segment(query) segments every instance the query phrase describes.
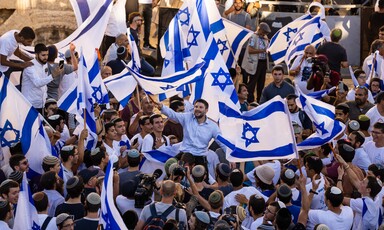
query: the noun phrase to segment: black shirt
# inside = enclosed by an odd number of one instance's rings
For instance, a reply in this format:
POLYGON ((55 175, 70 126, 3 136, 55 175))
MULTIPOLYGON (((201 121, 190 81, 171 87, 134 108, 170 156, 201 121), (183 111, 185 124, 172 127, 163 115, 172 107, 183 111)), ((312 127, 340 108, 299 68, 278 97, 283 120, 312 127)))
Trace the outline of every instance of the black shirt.
POLYGON ((96 220, 85 218, 83 218, 76 221, 75 222, 75 230, 97 230, 99 221, 97 218, 96 220))
POLYGON ((74 216, 74 219, 77 220, 83 218, 85 214, 85 210, 83 204, 79 203, 74 204, 66 203, 61 203, 63 204, 58 205, 55 212, 55 216, 57 216, 62 213, 66 213, 74 216))

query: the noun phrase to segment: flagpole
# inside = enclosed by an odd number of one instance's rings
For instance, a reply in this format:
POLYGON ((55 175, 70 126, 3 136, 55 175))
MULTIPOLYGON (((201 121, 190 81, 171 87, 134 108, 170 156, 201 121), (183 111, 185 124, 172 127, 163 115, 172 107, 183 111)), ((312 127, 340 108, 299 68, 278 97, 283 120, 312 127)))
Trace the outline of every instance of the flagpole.
POLYGON ((369 79, 371 80, 373 77, 374 70, 375 66, 376 58, 377 53, 375 51, 374 56, 372 62, 372 67, 369 79))
POLYGON ((42 120, 43 119, 47 126, 53 130, 53 132, 57 132, 56 131, 48 122, 45 118, 45 117, 41 115, 42 120))
POLYGON ((86 110, 87 109, 83 108, 84 118, 84 129, 86 129, 86 110))
POLYGON ((229 49, 231 53, 232 54, 236 64, 236 66, 239 66, 238 61, 236 58, 234 51, 233 53, 232 45, 231 45, 227 36, 227 34, 225 34, 225 36, 227 40, 229 45, 229 49))
POLYGON ((141 109, 141 102, 139 90, 138 83, 136 86, 136 91, 137 95, 136 95, 138 102, 138 107, 140 111, 141 109))

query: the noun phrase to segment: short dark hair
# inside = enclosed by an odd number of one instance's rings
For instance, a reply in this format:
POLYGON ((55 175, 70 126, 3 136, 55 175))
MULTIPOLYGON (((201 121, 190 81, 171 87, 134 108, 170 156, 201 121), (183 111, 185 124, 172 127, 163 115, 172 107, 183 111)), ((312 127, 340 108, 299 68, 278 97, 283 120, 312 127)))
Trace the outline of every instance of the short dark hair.
POLYGON ((38 192, 34 194, 33 195, 34 204, 36 208, 36 209, 38 212, 42 212, 46 210, 47 210, 48 206, 48 196, 43 192, 38 192))
POLYGON ((64 117, 63 117, 60 115, 54 115, 56 116, 60 116, 56 119, 50 119, 48 118, 47 120, 50 126, 51 125, 55 130, 56 128, 56 126, 60 126, 62 120, 65 120, 64 117))
POLYGON ((376 103, 378 104, 382 101, 384 100, 384 91, 382 92, 380 92, 376 97, 376 103))
POLYGON ((174 111, 176 111, 179 107, 184 106, 184 102, 183 101, 175 100, 170 103, 170 108, 174 111))
POLYGON ((288 229, 292 221, 292 216, 290 211, 286 208, 281 208, 281 209, 277 211, 275 221, 278 228, 279 229, 288 229))
POLYGON ((117 58, 120 60, 124 60, 126 58, 127 54, 127 50, 124 46, 120 46, 117 50, 117 58))
POLYGON ((112 116, 117 115, 118 115, 117 111, 113 109, 108 109, 104 111, 103 114, 103 119, 104 121, 109 120, 111 120, 112 116))
POLYGON ((56 46, 55 45, 51 45, 47 47, 48 49, 48 61, 54 62, 58 55, 58 50, 56 46))
POLYGON ((131 167, 136 167, 140 164, 141 160, 141 157, 137 157, 133 158, 134 157, 127 156, 128 165, 131 167))
POLYGON ((120 118, 116 118, 112 120, 112 121, 115 126, 118 122, 122 122, 123 121, 122 118, 118 117, 120 118))
POLYGON ((108 132, 110 128, 114 127, 114 123, 110 122, 104 124, 105 132, 107 133, 108 132))
POLYGON ((295 94, 290 94, 286 96, 286 100, 292 100, 292 99, 294 100, 299 97, 295 94))
POLYGON ((99 149, 99 151, 95 154, 94 155, 90 154, 91 161, 93 165, 97 166, 101 164, 102 159, 106 157, 106 150, 104 146, 102 145, 98 147, 99 149))
POLYGON ((40 43, 39 43, 35 45, 34 50, 35 53, 38 54, 44 51, 48 51, 48 49, 44 44, 40 43))
MULTIPOLYGON (((80 177, 77 177, 79 181, 74 187, 70 188, 69 189, 67 185, 66 188, 67 186, 67 192, 69 197, 72 198, 76 198, 80 196, 83 191, 84 187, 84 185, 82 177, 78 176, 80 177)), ((67 182, 68 184, 68 181, 67 182)))
POLYGON ((17 143, 13 145, 9 148, 11 156, 12 155, 19 154, 23 154, 22 145, 20 141, 18 142, 17 143))
POLYGON ((230 174, 230 181, 234 188, 235 187, 240 187, 238 186, 242 185, 244 178, 243 172, 240 170, 235 170, 237 169, 233 170, 230 174))
POLYGON ((368 170, 373 172, 372 173, 377 177, 380 177, 380 179, 383 183, 384 179, 384 170, 383 166, 374 164, 370 164, 372 165, 369 165, 368 170))
POLYGON ((36 37, 34 30, 30 27, 26 26, 25 28, 24 26, 18 34, 19 36, 24 38, 25 39, 30 39, 34 40, 36 37))
POLYGON ((21 163, 19 162, 23 160, 26 158, 24 155, 20 154, 14 154, 16 155, 12 155, 9 159, 9 164, 12 169, 15 170, 15 166, 17 166, 21 163))
POLYGON ((286 177, 285 172, 289 169, 287 168, 283 170, 282 170, 280 178, 282 182, 283 182, 289 186, 292 186, 294 183, 295 185, 296 177, 295 175, 294 177, 290 179, 286 177))
POLYGON ((314 12, 315 8, 316 9, 321 7, 317 6, 314 5, 310 7, 309 10, 310 13, 314 12))
POLYGON ((143 115, 145 116, 141 116, 139 119, 139 124, 140 126, 144 126, 147 120, 151 119, 150 118, 149 116, 143 115))
POLYGON ((377 39, 373 41, 370 48, 370 53, 373 53, 378 50, 384 45, 384 41, 379 39, 377 39))
POLYGON ((150 123, 153 124, 154 124, 154 119, 161 118, 162 118, 161 114, 154 114, 150 116, 150 123))
POLYGON ((334 194, 330 191, 335 187, 328 187, 325 193, 325 195, 326 199, 330 201, 331 205, 334 207, 339 207, 342 203, 344 196, 342 192, 339 194, 334 194))
POLYGON ((0 201, 1 202, 3 203, 4 202, 7 204, 5 205, 1 205, 0 208, 0 220, 5 221, 5 219, 9 211, 10 213, 11 209, 11 206, 9 202, 7 201, 0 201))
POLYGON ((354 75, 357 79, 361 74, 365 74, 365 72, 364 71, 360 69, 356 69, 354 72, 354 75))
POLYGON ((341 104, 336 105, 335 109, 339 110, 343 110, 341 111, 345 114, 349 113, 350 109, 348 105, 344 103, 339 103, 341 104))
POLYGON ((240 83, 238 87, 237 93, 240 93, 243 86, 244 87, 248 90, 248 86, 246 84, 242 83, 240 83))
POLYGON ((373 126, 373 128, 380 129, 383 134, 384 132, 384 123, 382 122, 376 122, 373 126))
POLYGON ((134 229, 136 226, 139 219, 138 220, 138 216, 136 212, 137 211, 131 210, 127 210, 122 216, 124 223, 128 229, 134 229))
POLYGON ((251 208, 255 214, 259 214, 264 213, 264 212, 266 208, 266 203, 264 199, 264 198, 255 195, 251 195, 251 197, 249 199, 249 204, 248 202, 249 208, 249 212, 251 208))
POLYGON ((337 142, 338 144, 338 150, 341 157, 348 163, 352 162, 353 159, 355 155, 355 149, 346 141, 342 139, 337 142))
POLYGON ((321 171, 323 167, 323 163, 320 158, 312 156, 309 156, 305 158, 306 160, 306 162, 308 166, 308 168, 314 170, 316 174, 322 173, 321 172, 321 171))
POLYGON ((208 109, 209 107, 209 105, 207 101, 203 99, 197 99, 194 104, 195 106, 196 103, 200 103, 204 104, 205 108, 208 109))
POLYGON ((130 24, 133 23, 133 19, 138 16, 140 16, 142 15, 138 12, 133 12, 128 15, 128 20, 130 24))
POLYGON ((354 131, 350 133, 355 136, 355 142, 359 142, 360 144, 360 146, 364 144, 365 140, 365 136, 362 135, 361 132, 357 131, 354 131))
POLYGON ((40 179, 40 185, 43 189, 48 190, 53 190, 57 180, 56 177, 56 172, 50 171, 48 171, 43 174, 40 179))
POLYGON ((100 210, 101 204, 102 203, 97 204, 93 204, 89 202, 88 201, 86 198, 86 202, 85 207, 86 211, 94 213, 98 212, 99 208, 100 210))
POLYGON ((283 66, 279 65, 275 65, 272 69, 272 70, 271 74, 272 73, 275 71, 282 71, 284 75, 284 70, 283 66))
POLYGON ((367 176, 368 181, 367 188, 370 188, 371 189, 370 194, 371 197, 374 198, 375 198, 378 193, 380 192, 382 188, 379 184, 376 178, 376 177, 371 176, 367 176))
POLYGON ((75 150, 75 148, 77 147, 73 146, 73 150, 63 150, 63 148, 60 152, 60 156, 62 160, 62 162, 66 162, 68 161, 70 156, 74 156, 75 150))
POLYGON ((13 180, 9 180, 7 183, 0 187, 0 194, 2 197, 2 194, 7 194, 8 196, 8 192, 9 194, 11 188, 15 188, 19 187, 19 183, 13 180))
POLYGON ((219 169, 219 165, 221 164, 217 164, 215 169, 217 177, 221 179, 220 180, 224 181, 228 181, 229 176, 226 176, 221 173, 219 169))

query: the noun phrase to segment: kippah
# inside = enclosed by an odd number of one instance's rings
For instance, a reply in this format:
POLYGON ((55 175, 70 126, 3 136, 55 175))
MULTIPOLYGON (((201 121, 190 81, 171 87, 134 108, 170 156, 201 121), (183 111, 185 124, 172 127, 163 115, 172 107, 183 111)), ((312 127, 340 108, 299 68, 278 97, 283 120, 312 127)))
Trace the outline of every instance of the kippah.
POLYGON ((359 115, 358 120, 363 121, 369 121, 370 119, 368 116, 364 115, 359 115))
POLYGON ((334 29, 332 32, 334 36, 339 37, 342 35, 342 31, 339 29, 334 29))
POLYGON ((79 181, 79 178, 76 176, 75 176, 71 178, 67 181, 66 186, 67 189, 71 189, 78 185, 79 181))
POLYGON ((59 119, 60 115, 56 114, 55 115, 49 116, 48 119, 51 120, 55 120, 59 119))
POLYGON ((218 167, 219 172, 224 176, 228 177, 230 174, 231 170, 228 164, 222 163, 220 163, 218 167))
POLYGON ((196 177, 200 177, 204 176, 205 172, 205 170, 204 166, 200 165, 197 165, 193 167, 192 171, 192 175, 196 177))
POLYGON ((287 169, 284 174, 287 179, 293 179, 295 176, 295 172, 294 174, 293 170, 289 169, 287 169))
POLYGON ((53 156, 47 156, 43 158, 43 163, 49 165, 57 165, 55 164, 60 163, 59 159, 57 157, 53 156))
POLYGON ((95 148, 95 149, 91 151, 91 156, 95 156, 96 155, 100 152, 100 148, 96 147, 98 148, 95 148))
POLYGON ((36 201, 41 201, 44 197, 44 193, 42 192, 35 192, 37 193, 33 194, 33 200, 36 201))
POLYGON ((316 229, 319 230, 330 230, 330 229, 327 225, 323 224, 319 224, 316 229))
POLYGON ((23 175, 23 173, 19 171, 15 171, 11 173, 8 178, 14 180, 14 181, 18 181, 22 179, 23 175))
POLYGON ((5 208, 8 204, 9 206, 9 202, 4 200, 0 201, 0 208, 5 208))
POLYGON ((61 151, 71 151, 75 148, 74 147, 73 145, 68 145, 63 147, 62 146, 61 151))
POLYGON ((12 181, 15 181, 11 179, 7 179, 1 183, 0 186, 1 187, 5 186, 7 184, 12 181))
POLYGON ((51 98, 47 99, 45 102, 45 104, 52 103, 57 103, 57 101, 55 99, 51 98))
POLYGON ((128 149, 128 154, 127 155, 131 158, 136 158, 140 157, 140 154, 138 150, 134 149, 130 149, 129 151, 128 149))
POLYGON ((333 186, 332 188, 331 186, 330 193, 333 194, 338 195, 342 193, 342 191, 338 188, 333 186))
POLYGON ((177 159, 174 158, 170 158, 165 162, 164 167, 164 168, 167 174, 170 174, 173 173, 169 171, 170 166, 174 163, 177 163, 177 159))
POLYGON ((97 205, 101 203, 101 201, 100 197, 97 193, 93 192, 89 194, 86 199, 88 203, 95 205, 97 205))
POLYGON ((222 200, 222 196, 221 195, 218 191, 215 191, 211 193, 208 200, 212 203, 216 203, 215 204, 220 202, 222 200))

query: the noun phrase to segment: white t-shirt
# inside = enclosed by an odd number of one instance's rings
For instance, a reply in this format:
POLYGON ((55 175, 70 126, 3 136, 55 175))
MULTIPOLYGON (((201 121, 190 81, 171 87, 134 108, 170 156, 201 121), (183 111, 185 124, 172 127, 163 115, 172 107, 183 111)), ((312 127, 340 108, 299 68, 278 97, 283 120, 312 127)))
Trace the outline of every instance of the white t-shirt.
POLYGON ((107 35, 112 37, 116 37, 120 34, 126 34, 127 32, 126 17, 126 11, 125 7, 126 3, 126 0, 117 0, 115 4, 113 4, 112 9, 110 16, 105 33, 107 35))
POLYGON ((355 155, 352 161, 353 164, 366 171, 368 170, 369 165, 371 165, 371 162, 368 156, 368 155, 362 147, 360 148, 355 149, 355 155))
POLYGON ((367 197, 362 197, 364 198, 352 199, 350 201, 350 206, 354 212, 355 213, 354 224, 353 222, 354 229, 364 230, 369 229, 378 229, 379 209, 378 205, 371 198, 367 197), (364 199, 366 206, 366 210, 364 214, 363 212, 363 208, 364 204, 363 199, 364 199))
MULTIPOLYGON (((0 38, 0 54, 6 56, 8 61, 9 56, 10 57, 15 52, 18 47, 18 44, 14 36, 14 34, 20 32, 17 30, 12 30, 3 34, 0 38)), ((8 66, 4 66, 0 64, 0 72, 5 72, 7 71, 9 67, 8 66)))
POLYGON ((255 195, 255 194, 264 198, 265 202, 266 201, 269 199, 254 187, 244 187, 239 190, 233 191, 226 196, 224 197, 223 210, 225 210, 225 208, 235 205, 235 206, 239 205, 239 202, 236 201, 235 197, 237 194, 241 194, 245 195, 246 198, 249 199, 251 195, 255 195))
MULTIPOLYGON (((320 183, 318 189, 315 191, 319 194, 314 194, 311 204, 310 208, 313 209, 323 210, 327 210, 327 207, 325 203, 325 189, 324 187, 325 183, 324 176, 321 172, 320 174, 321 179, 316 180, 316 183, 319 183, 320 180, 320 183)), ((312 189, 312 183, 310 183, 306 185, 306 189, 309 194, 310 189, 312 189)))
POLYGON ((117 150, 113 148, 108 145, 104 142, 103 143, 104 147, 106 148, 106 152, 108 153, 110 160, 112 160, 113 163, 118 162, 120 154, 120 151, 115 151, 117 150))
POLYGON ((375 146, 375 142, 371 141, 366 144, 363 147, 365 151, 368 155, 371 162, 371 163, 376 164, 384 164, 384 147, 378 148, 375 146))
POLYGON ((330 229, 345 230, 350 230, 352 226, 353 222, 353 212, 351 208, 347 206, 342 206, 341 209, 341 213, 337 214, 331 211, 315 210, 310 210, 308 216, 308 218, 307 229, 311 229, 318 224, 326 224, 330 229))
MULTIPOLYGON (((48 224, 46 228, 46 230, 56 230, 58 229, 56 223, 56 217, 53 217, 48 224)), ((44 222, 48 216, 47 214, 38 214, 38 217, 40 226, 42 226, 44 222)))
POLYGON ((140 133, 138 133, 132 137, 131 141, 132 145, 137 138, 137 141, 138 145, 137 149, 140 153, 141 151, 141 150, 143 139, 140 133))
POLYGON ((300 69, 298 75, 297 74, 294 78, 294 82, 296 86, 297 85, 304 94, 307 94, 314 91, 312 90, 308 90, 307 87, 307 82, 311 75, 312 71, 312 63, 310 63, 305 59, 301 62, 301 61, 303 57, 302 55, 300 56, 298 56, 294 61, 291 68, 289 69, 295 69, 300 65, 300 69))
POLYGON ((76 80, 78 77, 77 73, 75 71, 68 74, 64 74, 61 80, 59 85, 58 94, 59 98, 69 89, 76 80))
POLYGON ((257 229, 263 222, 263 216, 258 218, 251 224, 250 230, 257 230, 257 229))
POLYGON ((366 114, 370 119, 370 129, 368 130, 372 130, 373 129, 373 125, 377 122, 384 122, 384 116, 382 116, 379 112, 377 108, 377 105, 375 105, 375 106, 368 110, 366 114))
POLYGON ((129 199, 122 195, 118 195, 116 198, 116 203, 117 207, 122 215, 123 214, 127 211, 130 210, 136 211, 135 212, 137 213, 138 217, 140 216, 142 209, 135 208, 135 200, 133 200, 129 199))

